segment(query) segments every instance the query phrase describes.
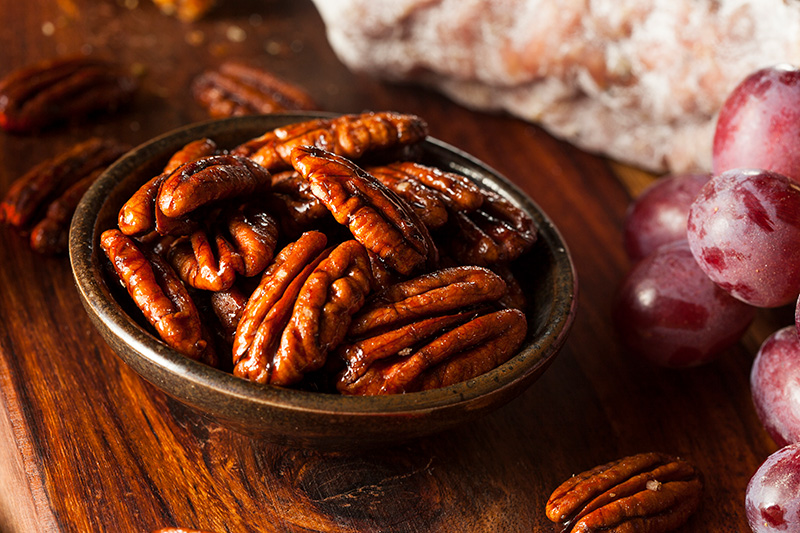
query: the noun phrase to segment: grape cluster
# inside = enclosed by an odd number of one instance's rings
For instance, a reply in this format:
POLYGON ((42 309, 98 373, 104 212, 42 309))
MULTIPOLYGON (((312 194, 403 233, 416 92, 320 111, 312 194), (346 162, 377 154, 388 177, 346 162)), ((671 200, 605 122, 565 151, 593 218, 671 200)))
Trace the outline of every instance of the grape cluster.
POLYGON ((768 458, 751 479, 746 492, 746 513, 753 532, 800 531, 800 80, 800 67, 777 65, 758 70, 743 80, 727 98, 718 116, 712 152, 712 175, 678 174, 663 177, 643 192, 630 206, 623 227, 624 247, 633 265, 619 288, 612 315, 623 343, 633 352, 665 367, 686 367, 707 363, 737 342, 755 316, 756 309, 795 305, 795 323, 772 334, 760 347, 751 371, 751 391, 758 418, 780 449, 768 458))

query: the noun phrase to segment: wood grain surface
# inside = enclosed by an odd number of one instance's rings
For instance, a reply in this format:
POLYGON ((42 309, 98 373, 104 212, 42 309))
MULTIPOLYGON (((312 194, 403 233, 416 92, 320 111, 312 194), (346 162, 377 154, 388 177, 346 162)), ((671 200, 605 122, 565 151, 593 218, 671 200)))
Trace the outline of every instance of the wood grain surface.
POLYGON ((655 368, 623 352, 614 335, 609 310, 614 291, 629 266, 622 249, 620 229, 628 203, 653 177, 576 149, 517 119, 471 111, 423 88, 385 84, 345 69, 329 48, 321 20, 308 0, 225 1, 207 18, 189 25, 159 12, 149 0, 0 0, 0 76, 26 64, 58 55, 89 52, 113 57, 140 70, 144 84, 133 106, 122 113, 32 136, 0 134, 0 193, 32 165, 91 135, 111 136, 134 145, 173 128, 208 118, 188 95, 192 77, 230 57, 248 60, 307 88, 323 109, 338 112, 389 109, 420 114, 429 122, 432 135, 478 157, 520 186, 549 214, 564 235, 576 263, 580 287, 578 314, 565 348, 546 374, 518 399, 471 425, 394 448, 357 454, 329 453, 274 447, 210 423, 157 391, 121 363, 92 327, 79 302, 67 258, 35 256, 21 236, 2 227, 0 239, 0 529, 4 532, 145 532, 175 526, 220 532, 511 532, 556 531, 543 514, 549 492, 570 475, 632 453, 661 450, 693 461, 706 478, 703 505, 683 532, 747 532, 743 501, 748 478, 775 447, 760 425, 752 406, 748 383, 750 364, 761 341, 778 327, 792 323, 792 310, 763 311, 743 341, 711 365, 682 371, 655 368))

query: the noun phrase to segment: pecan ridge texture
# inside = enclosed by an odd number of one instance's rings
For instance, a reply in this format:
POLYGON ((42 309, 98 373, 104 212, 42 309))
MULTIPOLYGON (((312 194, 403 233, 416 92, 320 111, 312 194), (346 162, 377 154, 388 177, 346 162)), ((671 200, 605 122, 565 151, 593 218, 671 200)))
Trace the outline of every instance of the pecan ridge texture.
POLYGON ((551 521, 563 524, 565 532, 662 533, 674 530, 684 524, 699 505, 702 492, 702 480, 697 470, 687 461, 661 453, 642 453, 602 465, 572 477, 559 486, 551 495, 546 505, 546 514, 551 521))
POLYGON ((49 60, 15 70, 0 81, 0 127, 10 132, 31 133, 64 121, 80 119, 96 111, 112 111, 131 100, 138 87, 138 80, 113 62, 84 56, 76 56, 49 60))
POLYGON ((293 152, 292 159, 293 167, 309 182, 312 193, 324 203, 338 223, 349 228, 355 238, 397 272, 405 275, 410 274, 427 264, 435 264, 438 260, 438 251, 427 229, 414 212, 404 201, 373 177, 345 158, 323 150, 311 147, 298 147, 293 152))
POLYGON ((231 154, 247 156, 270 171, 282 170, 291 168, 292 149, 302 146, 313 146, 352 159, 358 159, 369 153, 415 144, 423 140, 428 134, 428 126, 424 120, 414 115, 391 112, 369 112, 369 113, 345 115, 329 119, 316 119, 286 126, 267 132, 261 136, 243 143, 232 150, 231 154))

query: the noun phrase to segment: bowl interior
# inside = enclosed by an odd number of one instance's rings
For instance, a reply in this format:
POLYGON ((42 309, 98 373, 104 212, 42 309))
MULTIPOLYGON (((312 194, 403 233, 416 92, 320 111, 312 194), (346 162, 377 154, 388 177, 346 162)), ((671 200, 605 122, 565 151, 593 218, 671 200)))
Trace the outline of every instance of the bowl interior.
POLYGON ((482 376, 442 389, 398 395, 371 397, 350 397, 257 385, 182 356, 159 341, 119 294, 114 282, 107 275, 106 260, 98 244, 100 233, 115 226, 120 206, 146 181, 158 173, 173 153, 192 140, 208 136, 223 148, 231 148, 276 127, 321 115, 289 114, 239 117, 202 123, 175 130, 135 148, 111 166, 86 194, 77 209, 71 226, 69 247, 73 273, 83 304, 97 329, 119 357, 144 378, 174 398, 239 431, 280 442, 327 448, 339 448, 391 442, 439 431, 463 423, 505 403, 525 389, 547 367, 564 342, 575 313, 577 281, 569 252, 557 229, 536 204, 503 176, 453 147, 429 137, 423 144, 422 162, 465 175, 509 199, 533 218, 538 228, 538 239, 532 250, 517 262, 513 269, 528 298, 528 335, 519 353, 508 362, 482 376))

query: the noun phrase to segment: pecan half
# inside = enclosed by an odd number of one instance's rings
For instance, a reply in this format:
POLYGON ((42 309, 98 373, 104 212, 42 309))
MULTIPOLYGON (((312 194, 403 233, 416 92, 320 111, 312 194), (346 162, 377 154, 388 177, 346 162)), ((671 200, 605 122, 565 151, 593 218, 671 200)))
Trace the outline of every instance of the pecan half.
POLYGON ((103 170, 126 151, 128 147, 114 141, 92 138, 75 145, 63 152, 36 165, 15 181, 0 202, 0 221, 16 228, 24 228, 34 221, 41 209, 60 196, 71 186, 99 170, 103 170))
POLYGON ((424 140, 428 132, 427 123, 418 116, 391 112, 371 112, 361 114, 345 115, 331 119, 316 119, 278 128, 246 142, 233 149, 231 153, 248 157, 271 171, 287 169, 291 167, 291 155, 294 148, 301 146, 314 146, 351 159, 359 158, 368 153, 411 145, 424 140))
POLYGON ((488 190, 483 190, 484 200, 480 208, 470 212, 459 211, 452 214, 448 227, 437 241, 444 242, 448 251, 455 259, 463 264, 472 264, 490 266, 499 263, 507 263, 516 259, 533 246, 537 238, 537 230, 534 222, 526 213, 498 194, 488 190))
POLYGON ((116 229, 104 231, 100 238, 100 245, 113 266, 118 277, 137 306, 165 343, 177 351, 193 359, 216 365, 217 358, 200 318, 199 312, 183 284, 168 264, 160 256, 148 253, 137 246, 134 241, 116 229))
POLYGON ((172 172, 161 184, 155 204, 166 217, 175 218, 185 215, 204 205, 224 199, 270 191, 271 175, 265 169, 246 158, 228 155, 217 155, 202 158, 183 164, 172 172))
POLYGON ((325 205, 312 193, 309 182, 292 169, 273 175, 272 188, 271 194, 265 198, 271 212, 277 219, 282 233, 288 236, 296 237, 316 224, 319 228, 325 218, 330 218, 330 213, 325 205))
POLYGON ((301 88, 285 81, 267 71, 234 61, 229 61, 222 64, 218 70, 208 70, 193 80, 192 89, 194 99, 207 110, 212 117, 219 118, 252 114, 264 114, 290 110, 310 110, 318 108, 311 97, 301 88))
POLYGON ((105 170, 105 168, 99 168, 67 189, 61 196, 48 205, 45 217, 32 227, 30 235, 30 246, 36 252, 44 254, 59 254, 67 251, 69 227, 72 217, 80 201, 86 192, 105 170))
POLYGON ((565 533, 602 531, 621 533, 633 531, 645 533, 660 533, 674 530, 684 524, 699 505, 702 491, 702 482, 696 469, 686 461, 662 453, 643 453, 602 465, 572 477, 557 488, 550 497, 546 505, 546 514, 551 521, 563 524, 565 533))
POLYGON ((424 265, 437 264, 438 252, 425 226, 407 204, 373 177, 345 158, 313 147, 300 147, 293 150, 292 165, 310 184, 311 190, 327 207, 337 222, 348 227, 355 238, 393 269, 404 275, 409 275, 424 265))
POLYGON ((375 295, 353 319, 348 334, 348 340, 337 352, 346 365, 337 382, 337 389, 346 394, 386 394, 435 388, 463 381, 484 373, 504 362, 515 352, 527 332, 525 316, 517 310, 493 311, 487 304, 498 301, 506 292, 505 284, 499 276, 482 267, 454 267, 433 272, 391 286, 375 295))
POLYGON ((131 100, 138 86, 137 80, 114 63, 94 58, 80 56, 49 60, 16 70, 0 81, 0 127, 9 132, 30 133, 64 121, 82 118, 96 111, 112 111, 131 100))
POLYGON ((296 299, 303 284, 311 272, 322 259, 322 255, 328 240, 321 232, 311 231, 303 234, 299 239, 283 248, 264 273, 259 284, 248 300, 237 327, 234 339, 233 352, 234 375, 260 383, 268 382, 271 365, 271 359, 282 331, 288 321, 296 299))
POLYGON ((197 230, 188 236, 178 237, 167 250, 168 259, 184 282, 195 288, 214 291, 226 290, 231 287, 237 275, 252 277, 262 272, 272 260, 278 236, 278 225, 256 201, 245 204, 228 206, 219 212, 208 230, 197 230))
POLYGON ((420 182, 392 166, 380 166, 378 167, 369 167, 365 170, 384 185, 406 201, 409 206, 413 209, 421 221, 430 229, 434 229, 446 224, 448 217, 447 205, 439 193, 426 187, 420 182))
MULTIPOLYGON (((189 143, 173 154, 161 173, 142 185, 121 208, 118 217, 118 227, 124 234, 132 236, 141 236, 155 229, 158 221, 162 234, 173 233, 179 233, 182 231, 174 231, 175 225, 169 225, 169 221, 164 216, 157 216, 156 209, 156 200, 161 184, 171 173, 184 164, 205 157, 216 154, 218 150, 216 143, 210 139, 204 138, 189 143)), ((183 232, 187 231, 182 227, 183 232)))
POLYGON ((355 241, 347 241, 332 249, 325 249, 327 240, 323 233, 307 231, 296 241, 283 249, 265 272, 259 285, 250 297, 237 327, 233 348, 234 374, 256 382, 286 385, 298 382, 305 373, 319 368, 324 365, 327 352, 341 341, 350 323, 350 317, 363 303, 371 284, 368 260, 364 248, 355 241))
POLYGON ((438 197, 442 199, 452 211, 472 211, 480 207, 484 199, 484 193, 478 185, 468 178, 459 174, 424 165, 411 161, 399 161, 388 165, 377 167, 369 167, 367 170, 381 180, 384 175, 391 175, 401 182, 410 181, 416 182, 427 190, 436 192, 438 197))

